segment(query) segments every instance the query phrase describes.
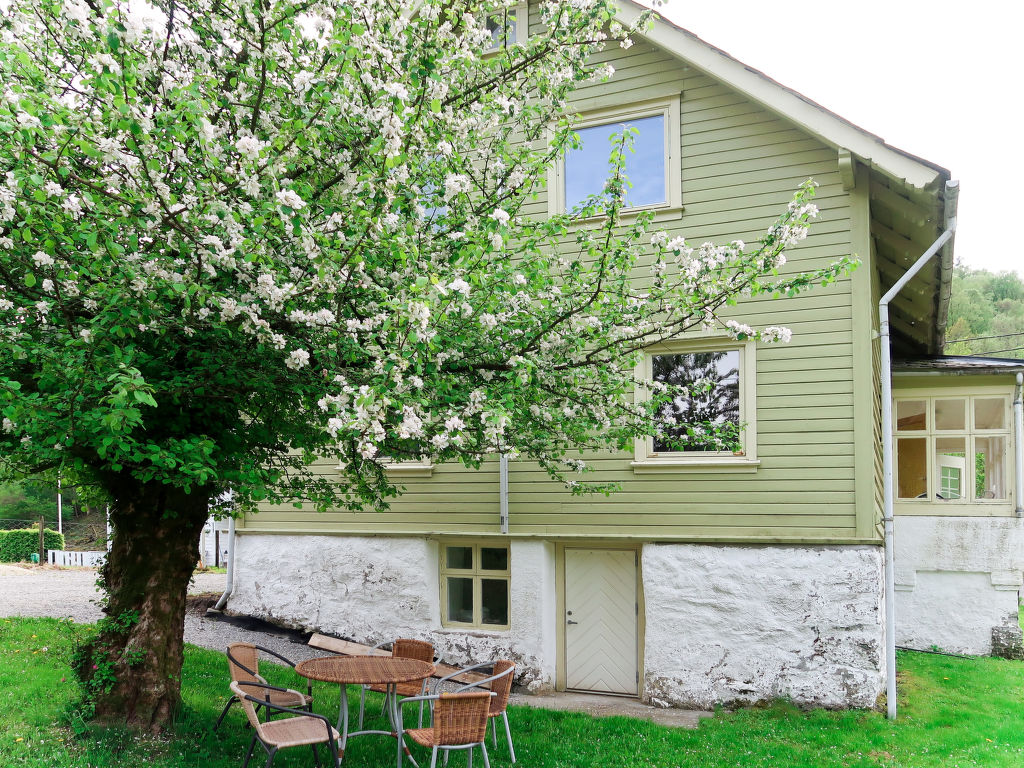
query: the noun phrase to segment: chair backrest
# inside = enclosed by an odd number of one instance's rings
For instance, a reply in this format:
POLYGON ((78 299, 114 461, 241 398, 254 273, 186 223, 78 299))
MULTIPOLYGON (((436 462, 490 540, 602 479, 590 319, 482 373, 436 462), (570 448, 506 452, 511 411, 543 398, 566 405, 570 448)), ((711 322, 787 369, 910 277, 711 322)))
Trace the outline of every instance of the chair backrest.
POLYGON ((504 675, 490 682, 490 690, 496 694, 490 701, 490 714, 499 714, 505 711, 509 698, 515 668, 515 664, 508 660, 497 660, 493 666, 493 675, 504 675))
POLYGON ((439 745, 459 745, 479 743, 485 739, 488 719, 488 709, 492 696, 491 692, 442 693, 435 703, 433 718, 434 742, 439 745))
POLYGON ((235 682, 266 682, 258 673, 258 649, 252 643, 236 642, 228 646, 228 657, 231 679, 235 682))
POLYGON ((433 662, 434 656, 434 649, 432 644, 426 641, 404 638, 396 639, 393 645, 392 656, 396 658, 405 658, 425 661, 429 663, 433 662))
POLYGON ((246 695, 259 699, 264 697, 268 691, 257 686, 246 685, 246 682, 236 682, 232 681, 229 685, 232 692, 237 698, 241 704, 246 715, 250 723, 262 739, 263 733, 263 726, 255 710, 254 703, 246 698, 246 695))

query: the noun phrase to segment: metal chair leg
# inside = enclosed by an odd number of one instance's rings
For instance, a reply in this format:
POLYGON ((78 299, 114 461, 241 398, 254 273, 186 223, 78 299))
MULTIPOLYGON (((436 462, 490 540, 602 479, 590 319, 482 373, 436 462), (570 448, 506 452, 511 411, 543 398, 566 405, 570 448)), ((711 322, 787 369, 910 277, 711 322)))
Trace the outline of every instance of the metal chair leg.
POLYGON ((277 747, 275 747, 269 750, 267 762, 265 764, 264 768, 270 768, 276 755, 277 747))
POLYGON ((514 764, 516 761, 512 738, 508 721, 507 712, 503 712, 502 715, 510 753, 512 763, 514 764))
POLYGON ((315 768, 320 768, 320 762, 318 750, 316 744, 311 744, 310 746, 313 753, 314 758, 314 762, 315 768))
POLYGON ((492 728, 492 739, 494 747, 496 748, 497 744, 496 719, 491 716, 490 721, 492 728))
POLYGON ((230 708, 235 702, 236 698, 232 695, 228 700, 223 709, 220 715, 217 720, 213 729, 215 731, 218 729, 230 708))
MULTIPOLYGON (((436 768, 436 763, 438 748, 436 745, 432 749, 430 768, 436 768)), ((447 757, 447 751, 446 754, 447 757)))
POLYGON ((472 768, 473 762, 473 751, 474 747, 470 746, 468 750, 467 764, 468 768, 472 768))
POLYGON ((248 748, 245 758, 243 762, 242 768, 247 768, 253 752, 257 740, 257 736, 254 730, 254 732, 248 748))
POLYGON ((489 762, 489 758, 486 746, 485 740, 480 743, 482 752, 485 768, 490 768, 489 762))
POLYGON ((366 688, 364 686, 360 686, 360 702, 358 720, 358 726, 357 730, 362 730, 363 728, 364 715, 366 692, 366 688))

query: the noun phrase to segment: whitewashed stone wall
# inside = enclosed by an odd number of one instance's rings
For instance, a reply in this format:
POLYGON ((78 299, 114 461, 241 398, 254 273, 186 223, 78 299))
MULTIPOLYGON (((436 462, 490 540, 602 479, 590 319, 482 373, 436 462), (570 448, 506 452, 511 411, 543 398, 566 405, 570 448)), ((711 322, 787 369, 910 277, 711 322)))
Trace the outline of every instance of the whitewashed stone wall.
POLYGON ((803 705, 833 708, 873 706, 884 685, 883 550, 876 546, 730 546, 654 544, 643 546, 642 573, 645 601, 646 631, 643 698, 656 704, 706 709, 718 704, 737 704, 785 697, 803 705))
POLYGON ((1018 594, 1024 580, 1024 520, 1015 518, 969 517, 896 516, 895 523, 896 610, 897 644, 922 649, 935 647, 951 652, 984 655, 1021 648, 1021 633, 1018 621, 1018 594))
POLYGON ((304 536, 241 534, 236 536, 234 590, 227 606, 229 612, 254 616, 281 624, 310 631, 317 630, 369 644, 405 637, 429 640, 445 662, 457 665, 507 658, 517 662, 517 681, 535 691, 552 688, 556 670, 554 545, 535 541, 511 541, 510 631, 496 632, 443 629, 440 624, 438 543, 420 538, 304 536))

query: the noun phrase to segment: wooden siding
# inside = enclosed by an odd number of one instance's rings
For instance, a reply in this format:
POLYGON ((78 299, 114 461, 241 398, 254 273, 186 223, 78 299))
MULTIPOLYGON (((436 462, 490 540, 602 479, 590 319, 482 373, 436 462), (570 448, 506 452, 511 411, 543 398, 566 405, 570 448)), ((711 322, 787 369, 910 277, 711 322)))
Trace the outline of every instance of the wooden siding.
MULTIPOLYGON (((790 344, 757 345, 757 472, 739 474, 688 471, 666 474, 636 474, 630 467, 631 455, 604 455, 592 459, 601 479, 620 482, 623 490, 608 497, 575 497, 528 462, 511 462, 509 484, 510 535, 514 536, 634 538, 647 540, 832 542, 866 540, 863 520, 858 527, 855 463, 854 313, 850 278, 795 298, 747 300, 730 315, 758 325, 785 324, 795 331, 790 344)), ((684 234, 690 242, 742 240, 754 242, 782 211, 800 182, 813 177, 819 185, 816 201, 823 213, 808 239, 788 254, 787 273, 818 267, 851 253, 851 199, 840 180, 836 151, 640 39, 627 51, 616 49, 601 56, 615 65, 616 73, 609 83, 589 85, 578 92, 580 111, 677 94, 681 99, 682 213, 658 224, 672 235, 684 234)), ((498 535, 498 462, 492 461, 476 472, 454 465, 437 466, 430 477, 402 478, 406 491, 387 511, 317 513, 273 506, 244 521, 243 529, 274 532, 498 535)), ((528 206, 528 214, 545 216, 548 202, 542 196, 528 206)))

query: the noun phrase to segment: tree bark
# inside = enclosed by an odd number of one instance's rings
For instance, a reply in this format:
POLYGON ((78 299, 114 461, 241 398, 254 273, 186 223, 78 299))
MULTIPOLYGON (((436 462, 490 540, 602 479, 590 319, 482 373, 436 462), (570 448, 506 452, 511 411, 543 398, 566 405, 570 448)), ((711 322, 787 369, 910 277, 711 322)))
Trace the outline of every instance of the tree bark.
POLYGON ((108 486, 115 500, 111 510, 113 544, 100 575, 108 596, 98 636, 80 650, 75 659, 76 670, 95 708, 95 719, 101 723, 122 724, 159 734, 172 724, 180 699, 184 622, 187 587, 197 562, 199 536, 208 514, 210 495, 206 489, 193 489, 192 493, 159 484, 141 484, 132 477, 118 476, 108 486))

